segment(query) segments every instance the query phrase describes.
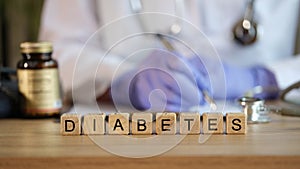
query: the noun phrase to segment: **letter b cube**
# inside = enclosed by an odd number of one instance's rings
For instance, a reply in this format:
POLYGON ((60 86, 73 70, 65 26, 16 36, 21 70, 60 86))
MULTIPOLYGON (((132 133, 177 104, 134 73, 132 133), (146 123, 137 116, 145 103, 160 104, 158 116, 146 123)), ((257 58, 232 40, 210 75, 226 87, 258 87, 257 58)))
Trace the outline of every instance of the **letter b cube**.
POLYGON ((153 117, 152 113, 133 113, 132 118, 132 134, 143 135, 151 135, 152 133, 152 117, 153 117))

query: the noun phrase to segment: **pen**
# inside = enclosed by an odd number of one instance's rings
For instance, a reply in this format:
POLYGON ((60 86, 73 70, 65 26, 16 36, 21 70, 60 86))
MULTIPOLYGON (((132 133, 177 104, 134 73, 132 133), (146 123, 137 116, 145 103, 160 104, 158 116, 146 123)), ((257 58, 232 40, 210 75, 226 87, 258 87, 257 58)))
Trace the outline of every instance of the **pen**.
MULTIPOLYGON (((202 95, 203 93, 204 99, 205 101, 210 104, 210 108, 213 110, 216 110, 217 108, 217 106, 215 102, 211 96, 209 95, 208 91, 204 90, 202 90, 202 95)), ((158 33, 158 34, 155 35, 158 37, 158 38, 166 48, 167 50, 171 51, 175 51, 175 49, 171 43, 165 38, 164 39, 163 35, 158 33)))

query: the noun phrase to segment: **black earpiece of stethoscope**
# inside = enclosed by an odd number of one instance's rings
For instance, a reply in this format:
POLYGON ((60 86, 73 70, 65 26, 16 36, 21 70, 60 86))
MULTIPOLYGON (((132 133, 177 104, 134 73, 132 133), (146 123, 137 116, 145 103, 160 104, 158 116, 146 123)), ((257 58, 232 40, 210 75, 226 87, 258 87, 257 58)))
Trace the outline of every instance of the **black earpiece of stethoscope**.
POLYGON ((248 4, 247 5, 244 17, 240 20, 234 25, 233 30, 234 39, 240 44, 245 46, 248 45, 252 44, 256 42, 258 36, 258 32, 257 25, 253 18, 254 12, 254 6, 253 8, 254 2, 256 0, 249 0, 248 4))

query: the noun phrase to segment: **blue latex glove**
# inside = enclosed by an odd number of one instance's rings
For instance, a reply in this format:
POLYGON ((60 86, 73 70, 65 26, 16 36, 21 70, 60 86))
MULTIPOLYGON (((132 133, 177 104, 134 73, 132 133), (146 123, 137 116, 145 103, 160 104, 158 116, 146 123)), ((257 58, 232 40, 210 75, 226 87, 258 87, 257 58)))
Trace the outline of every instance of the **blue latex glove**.
MULTIPOLYGON (((264 67, 259 65, 248 67, 240 67, 227 64, 223 63, 223 72, 225 75, 225 84, 212 85, 212 96, 216 99, 235 99, 244 95, 248 91, 252 89, 257 86, 261 86, 266 89, 274 89, 269 91, 266 91, 254 96, 263 99, 272 99, 278 96, 278 90, 273 90, 278 89, 278 85, 275 76, 271 71, 264 67), (220 95, 222 90, 226 91, 226 95, 220 95)), ((190 58, 188 62, 197 70, 202 71, 204 65, 198 57, 195 56, 190 58)), ((209 79, 218 79, 219 74, 209 74, 209 79)), ((208 61, 206 60, 205 64, 213 61, 208 61)), ((215 67, 213 69, 219 69, 221 68, 215 67)), ((215 72, 213 71, 208 71, 209 72, 215 72)))
POLYGON ((168 51, 156 50, 151 54, 141 63, 139 67, 129 72, 112 82, 111 92, 114 103, 118 106, 123 105, 132 105, 137 109, 142 110, 165 111, 188 111, 191 106, 200 105, 205 103, 204 98, 202 94, 202 90, 210 91, 210 82, 208 78, 207 73, 204 69, 198 69, 197 71, 190 65, 186 59, 168 51))

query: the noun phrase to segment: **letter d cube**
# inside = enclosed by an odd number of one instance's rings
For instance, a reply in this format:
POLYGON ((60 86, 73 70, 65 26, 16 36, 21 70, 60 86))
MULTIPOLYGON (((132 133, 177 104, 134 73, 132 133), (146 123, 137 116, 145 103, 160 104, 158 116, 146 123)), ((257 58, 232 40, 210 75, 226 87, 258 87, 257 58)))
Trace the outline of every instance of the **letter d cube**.
POLYGON ((70 113, 66 113, 62 115, 60 120, 61 126, 61 134, 64 135, 80 135, 81 133, 81 115, 77 114, 70 113))

